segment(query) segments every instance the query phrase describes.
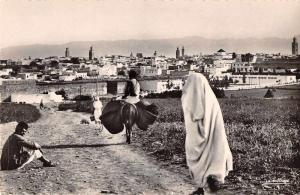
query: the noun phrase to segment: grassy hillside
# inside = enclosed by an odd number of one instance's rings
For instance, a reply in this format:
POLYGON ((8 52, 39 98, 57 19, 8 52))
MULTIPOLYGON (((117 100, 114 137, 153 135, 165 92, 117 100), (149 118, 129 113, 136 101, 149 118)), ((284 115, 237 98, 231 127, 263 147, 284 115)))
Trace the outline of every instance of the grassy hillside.
MULTIPOLYGON (((300 122, 300 101, 291 99, 279 100, 265 99, 267 100, 232 98, 234 99, 220 99, 220 103, 222 110, 229 142, 234 160, 234 170, 228 178, 238 188, 243 186, 251 191, 251 188, 257 189, 262 188, 261 184, 268 180, 285 179, 289 180, 289 185, 280 186, 280 189, 269 189, 280 193, 293 194, 295 191, 300 192, 300 144, 299 136, 300 122)), ((186 166, 184 149, 185 133, 180 99, 157 99, 151 101, 156 103, 159 107, 160 115, 157 122, 147 131, 135 130, 133 142, 158 158, 165 161, 186 166)))

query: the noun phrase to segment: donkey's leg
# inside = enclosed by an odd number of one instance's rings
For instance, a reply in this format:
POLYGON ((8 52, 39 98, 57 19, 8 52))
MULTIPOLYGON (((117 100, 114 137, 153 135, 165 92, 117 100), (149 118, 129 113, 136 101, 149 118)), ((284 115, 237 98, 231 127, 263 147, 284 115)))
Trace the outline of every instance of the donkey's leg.
POLYGON ((131 129, 132 127, 126 125, 126 141, 129 145, 131 142, 131 129))

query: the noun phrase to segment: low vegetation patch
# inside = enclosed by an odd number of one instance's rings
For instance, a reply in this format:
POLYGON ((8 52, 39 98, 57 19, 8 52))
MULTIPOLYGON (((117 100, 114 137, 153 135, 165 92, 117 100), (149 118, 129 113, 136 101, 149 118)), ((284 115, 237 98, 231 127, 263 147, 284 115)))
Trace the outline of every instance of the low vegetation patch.
MULTIPOLYGON (((299 138, 300 130, 300 101, 289 99, 282 100, 268 99, 247 99, 219 99, 222 110, 227 134, 234 161, 234 171, 229 175, 228 180, 237 188, 246 188, 250 190, 262 188, 262 183, 273 180, 288 180, 288 185, 282 185, 273 189, 268 189, 272 192, 288 194, 293 194, 300 191, 300 142, 299 138)), ((185 138, 185 130, 183 120, 183 113, 180 99, 151 99, 151 101, 157 104, 159 108, 159 116, 157 122, 146 131, 141 131, 136 128, 133 132, 133 143, 138 145, 162 161, 186 166, 184 146, 185 138)))
MULTIPOLYGON (((154 99, 159 98, 181 98, 182 94, 182 90, 170 90, 172 91, 167 91, 160 93, 149 93, 149 94, 145 96, 145 98, 149 98, 151 99, 156 98, 154 99)), ((225 92, 223 89, 216 87, 212 87, 212 89, 215 94, 217 98, 224 98, 226 97, 225 92)))
POLYGON ((1 103, 0 106, 0 123, 4 123, 16 121, 18 122, 20 121, 24 121, 30 123, 36 121, 40 118, 41 115, 39 111, 35 106, 28 104, 5 103, 1 103))
POLYGON ((89 100, 78 100, 78 101, 63 103, 59 104, 58 109, 59 111, 63 111, 70 110, 77 112, 83 112, 92 113, 93 111, 93 101, 89 100))

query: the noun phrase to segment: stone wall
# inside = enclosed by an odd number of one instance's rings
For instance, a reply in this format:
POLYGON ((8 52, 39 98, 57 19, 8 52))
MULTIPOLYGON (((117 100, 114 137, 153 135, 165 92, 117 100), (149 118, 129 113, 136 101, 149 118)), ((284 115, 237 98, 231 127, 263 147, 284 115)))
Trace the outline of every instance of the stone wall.
POLYGON ((11 94, 15 93, 32 94, 37 93, 36 83, 35 80, 2 80, 0 84, 1 101, 6 100, 10 100, 10 98, 11 94))
POLYGON ((54 102, 58 103, 63 102, 63 97, 60 95, 58 95, 53 92, 52 93, 46 94, 19 94, 17 93, 11 94, 11 102, 15 102, 17 103, 24 102, 30 104, 38 104, 42 102, 45 103, 54 102))
POLYGON ((55 92, 64 89, 64 90, 70 99, 78 95, 95 95, 104 96, 110 94, 116 95, 122 93, 124 90, 125 85, 125 81, 120 80, 118 81, 113 81, 114 85, 108 84, 112 81, 74 81, 70 82, 48 83, 44 82, 42 83, 38 83, 34 80, 2 80, 0 84, 0 91, 1 97, 0 101, 6 100, 10 101, 11 94, 41 94, 45 92, 55 92))
POLYGON ((64 90, 70 99, 78 95, 105 95, 107 94, 107 83, 105 82, 71 82, 67 83, 58 83, 60 84, 49 83, 37 84, 37 89, 38 93, 58 91, 64 89, 64 90))

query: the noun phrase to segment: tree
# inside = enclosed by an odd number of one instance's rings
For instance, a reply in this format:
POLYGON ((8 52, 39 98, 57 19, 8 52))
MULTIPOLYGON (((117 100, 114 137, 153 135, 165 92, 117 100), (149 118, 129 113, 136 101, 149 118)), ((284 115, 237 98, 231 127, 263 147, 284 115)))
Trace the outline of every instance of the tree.
POLYGON ((234 60, 237 56, 236 53, 232 53, 232 57, 234 60))
POLYGON ((265 95, 264 98, 273 98, 274 96, 273 92, 269 89, 268 90, 265 95))
POLYGON ((214 93, 217 98, 225 98, 226 97, 225 92, 223 89, 220 89, 216 87, 212 86, 212 89, 214 93))
POLYGON ((30 62, 29 66, 32 67, 38 66, 37 65, 36 61, 31 61, 33 62, 30 62))
POLYGON ((168 80, 167 83, 166 87, 167 87, 168 90, 173 89, 171 88, 175 85, 171 82, 173 81, 168 80))
POLYGON ((121 70, 117 73, 119 74, 117 75, 126 76, 126 74, 124 70, 121 70))
POLYGON ((243 83, 246 83, 246 76, 247 75, 243 74, 243 78, 241 79, 243 79, 243 83))
POLYGON ((52 60, 50 66, 56 68, 57 68, 59 64, 58 61, 54 60, 52 60))
POLYGON ((76 64, 80 64, 80 61, 78 57, 74 57, 72 58, 71 59, 71 63, 76 64))
POLYGON ((68 99, 68 95, 66 93, 64 89, 62 89, 60 90, 55 92, 55 94, 59 95, 63 95, 62 96, 66 101, 68 99))

